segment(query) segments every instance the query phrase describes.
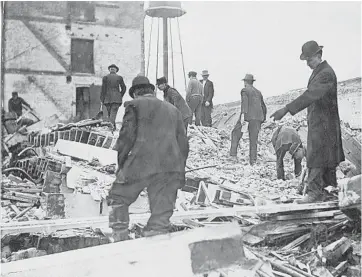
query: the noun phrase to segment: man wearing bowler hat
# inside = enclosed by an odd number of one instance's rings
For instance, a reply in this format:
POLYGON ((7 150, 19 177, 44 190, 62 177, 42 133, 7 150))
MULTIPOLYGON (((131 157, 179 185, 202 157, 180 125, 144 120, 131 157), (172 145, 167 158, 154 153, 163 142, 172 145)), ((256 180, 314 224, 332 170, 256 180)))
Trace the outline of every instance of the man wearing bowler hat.
POLYGON ((200 80, 200 81, 203 87, 203 99, 202 106, 201 121, 203 126, 210 127, 212 126, 212 120, 211 116, 213 105, 212 98, 213 100, 214 94, 214 89, 213 82, 208 79, 209 75, 208 70, 203 70, 202 73, 202 78, 204 79, 200 80))
POLYGON ((308 66, 313 70, 308 82, 307 90, 301 95, 293 101, 271 115, 276 120, 282 119, 288 112, 293 115, 307 108, 308 114, 307 162, 308 172, 306 196, 299 202, 304 203, 329 200, 330 196, 324 188, 330 185, 337 186, 336 173, 336 166, 345 159, 342 144, 339 114, 338 110, 337 91, 337 78, 333 69, 327 62, 322 60, 323 46, 319 46, 316 41, 308 41, 302 47, 302 53, 299 58, 306 61, 308 66))
POLYGON ((157 99, 154 91, 154 87, 145 76, 136 76, 133 81, 129 93, 134 100, 125 102, 125 112, 122 126, 114 150, 118 150, 118 166, 115 180, 109 192, 108 203, 111 207, 109 218, 109 225, 113 230, 113 239, 117 241, 126 240, 128 236, 129 218, 129 207, 138 197, 143 190, 147 187, 151 214, 147 224, 143 231, 143 236, 150 236, 170 232, 170 217, 172 216, 178 189, 185 185, 185 168, 188 155, 189 147, 182 116, 179 110, 168 102, 157 99))
POLYGON ((242 130, 242 123, 244 120, 248 122, 249 142, 249 159, 250 165, 254 165, 257 159, 257 147, 258 135, 262 124, 265 120, 267 111, 261 92, 254 87, 253 84, 255 80, 253 74, 246 74, 245 78, 243 79, 244 83, 244 87, 241 92, 241 112, 240 117, 232 132, 232 139, 230 152, 230 156, 237 156, 237 148, 242 135, 241 128, 242 130))
POLYGON ((122 77, 116 73, 120 70, 114 63, 108 67, 110 73, 106 76, 103 77, 102 84, 102 88, 100 98, 102 104, 106 106, 107 111, 109 120, 113 125, 113 131, 116 127, 115 121, 119 107, 122 105, 122 100, 124 95, 126 91, 126 86, 122 77))
POLYGON ((160 90, 164 92, 164 100, 170 103, 176 107, 181 112, 183 119, 186 131, 187 133, 187 128, 189 123, 192 118, 192 115, 191 110, 187 104, 185 100, 181 95, 176 89, 171 87, 168 85, 166 77, 162 77, 158 79, 157 80, 157 86, 160 90))

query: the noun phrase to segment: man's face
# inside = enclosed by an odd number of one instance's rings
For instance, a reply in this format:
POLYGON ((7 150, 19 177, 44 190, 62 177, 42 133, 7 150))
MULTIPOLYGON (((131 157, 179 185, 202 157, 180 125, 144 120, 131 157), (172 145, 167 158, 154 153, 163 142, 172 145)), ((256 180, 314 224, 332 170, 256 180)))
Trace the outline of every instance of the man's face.
POLYGON ((244 80, 244 87, 247 87, 247 81, 244 80))
POLYGON ((202 75, 203 80, 206 81, 207 80, 209 76, 207 75, 202 75))
POLYGON ((164 91, 166 87, 166 85, 164 82, 163 84, 159 84, 158 87, 159 90, 164 91))
POLYGON ((18 98, 18 94, 13 94, 12 97, 14 100, 18 98))
POLYGON ((318 66, 321 60, 319 55, 315 55, 311 57, 306 60, 308 66, 313 70, 318 66))
POLYGON ((109 69, 110 73, 116 73, 117 69, 116 71, 116 68, 112 67, 109 69))

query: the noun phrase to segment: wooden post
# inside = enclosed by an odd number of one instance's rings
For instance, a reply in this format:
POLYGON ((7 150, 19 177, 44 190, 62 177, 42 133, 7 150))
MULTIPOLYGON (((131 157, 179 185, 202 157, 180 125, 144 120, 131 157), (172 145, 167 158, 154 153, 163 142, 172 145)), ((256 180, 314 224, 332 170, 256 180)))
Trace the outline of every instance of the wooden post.
POLYGON ((163 66, 164 78, 165 76, 168 81, 168 32, 167 17, 164 17, 163 20, 163 66))

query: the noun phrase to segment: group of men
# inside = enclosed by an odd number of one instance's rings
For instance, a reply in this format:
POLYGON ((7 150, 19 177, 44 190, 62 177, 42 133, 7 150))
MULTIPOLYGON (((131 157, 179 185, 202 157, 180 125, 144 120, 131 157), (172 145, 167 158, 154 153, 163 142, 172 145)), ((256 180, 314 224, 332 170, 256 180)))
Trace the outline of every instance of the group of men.
MULTIPOLYGON (((213 85, 204 70, 202 83, 196 79, 196 72, 189 72, 190 79, 185 101, 176 89, 170 87, 165 76, 157 80, 157 87, 164 92, 164 102, 156 98, 155 88, 145 76, 137 76, 133 81, 129 93, 134 100, 125 103, 125 112, 123 123, 115 149, 118 153, 118 167, 115 180, 109 193, 109 204, 112 208, 109 217, 110 226, 113 230, 113 237, 115 241, 128 239, 128 228, 129 220, 128 207, 135 201, 142 190, 147 188, 150 205, 151 215, 143 234, 147 236, 168 232, 178 189, 185 185, 185 168, 189 150, 189 146, 186 131, 191 118, 195 115, 195 125, 199 124, 203 117, 205 125, 211 125, 211 115, 213 91, 213 85)), ((301 160, 306 154, 308 171, 306 196, 299 202, 325 201, 328 196, 324 188, 329 185, 336 185, 336 167, 344 158, 337 101, 337 80, 334 72, 327 62, 322 60, 322 48, 314 40, 303 44, 300 60, 305 60, 313 72, 309 80, 307 90, 295 100, 271 115, 274 120, 280 120, 289 112, 292 116, 308 107, 308 133, 307 148, 304 147, 295 129, 282 126, 276 129, 271 140, 277 155, 277 174, 279 179, 284 179, 283 159, 288 150, 295 162, 295 175, 301 175, 301 160)), ((239 120, 232 133, 232 143, 230 155, 235 156, 243 122, 247 121, 250 141, 250 164, 256 164, 258 135, 262 123, 266 120, 267 111, 261 92, 253 86, 255 79, 250 73, 243 78, 245 87, 241 92, 241 114, 239 120)))
MULTIPOLYGON (((109 192, 108 203, 111 207, 109 222, 115 241, 128 239, 129 212, 128 208, 147 187, 151 213, 149 220, 144 230, 144 235, 149 236, 169 232, 170 222, 177 196, 177 190, 185 185, 185 168, 189 150, 187 128, 195 115, 195 125, 212 126, 211 113, 213 106, 214 87, 212 82, 208 79, 209 75, 206 70, 201 73, 203 78, 200 82, 195 71, 189 72, 189 81, 185 100, 176 89, 169 86, 166 77, 157 79, 157 86, 164 94, 164 101, 157 99, 154 86, 145 76, 138 76, 133 79, 129 94, 133 100, 124 103, 125 113, 117 142, 114 148, 118 153, 118 166, 115 180, 109 192)), ((302 46, 301 60, 305 60, 313 71, 309 80, 307 90, 293 101, 269 116, 275 120, 280 120, 288 113, 294 115, 306 108, 308 109, 308 130, 307 147, 303 146, 297 131, 289 127, 281 126, 276 129, 271 140, 277 156, 277 177, 285 180, 283 164, 284 157, 288 151, 294 159, 296 177, 300 175, 302 170, 301 161, 305 155, 308 169, 306 196, 298 202, 303 203, 327 200, 330 196, 324 188, 330 185, 337 186, 336 175, 336 166, 345 159, 342 146, 341 132, 337 98, 337 79, 333 69, 326 61, 322 60, 323 48, 314 41, 309 41, 302 46)), ((252 166, 257 162, 258 135, 262 124, 266 119, 267 111, 261 92, 254 87, 255 78, 249 73, 243 79, 245 87, 241 91, 241 115, 232 133, 230 156, 236 157, 239 141, 242 136, 242 128, 247 121, 250 142, 249 161, 252 166)), ((115 118, 126 90, 123 78, 117 74, 119 69, 115 64, 109 67, 110 74, 103 78, 101 101, 106 107, 111 121, 115 125, 115 118)), ((14 93, 13 98, 9 100, 9 109, 19 116, 22 114, 21 105, 29 105, 14 93)))

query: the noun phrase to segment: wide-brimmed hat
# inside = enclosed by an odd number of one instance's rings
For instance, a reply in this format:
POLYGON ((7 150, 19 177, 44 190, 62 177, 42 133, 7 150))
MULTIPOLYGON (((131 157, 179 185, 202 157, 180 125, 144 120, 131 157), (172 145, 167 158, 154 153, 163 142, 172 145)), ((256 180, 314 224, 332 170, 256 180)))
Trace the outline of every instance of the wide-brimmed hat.
POLYGON ((158 86, 162 84, 167 84, 167 80, 166 77, 162 77, 156 80, 156 85, 158 86))
POLYGON ((203 70, 201 75, 204 76, 209 76, 208 70, 203 70))
POLYGON ((108 66, 108 70, 110 70, 110 68, 116 68, 116 72, 120 71, 119 70, 119 68, 114 64, 110 64, 112 65, 108 66))
POLYGON ((193 71, 190 71, 188 74, 189 78, 191 76, 196 77, 197 76, 197 72, 193 71))
POLYGON ((255 77, 251 74, 246 74, 244 78, 244 79, 241 80, 246 81, 244 80, 252 81, 257 81, 253 78, 255 77))
POLYGON ((302 60, 306 60, 309 58, 310 58, 319 52, 323 49, 323 46, 319 46, 317 42, 315 41, 307 41, 302 47, 302 54, 300 55, 300 59, 302 60))
POLYGON ((152 84, 150 82, 148 78, 144 76, 138 76, 133 79, 131 88, 129 90, 129 94, 133 99, 134 97, 134 91, 136 88, 145 87, 150 87, 153 91, 155 88, 156 87, 152 84))

